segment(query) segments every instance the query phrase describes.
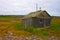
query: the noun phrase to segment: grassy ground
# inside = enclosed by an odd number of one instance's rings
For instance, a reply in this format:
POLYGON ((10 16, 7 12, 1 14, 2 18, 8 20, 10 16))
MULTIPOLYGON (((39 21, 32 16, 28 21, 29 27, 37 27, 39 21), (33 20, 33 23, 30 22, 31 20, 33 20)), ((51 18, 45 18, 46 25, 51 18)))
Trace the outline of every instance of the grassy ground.
MULTIPOLYGON (((32 27, 25 29, 22 27, 21 20, 20 18, 12 17, 8 16, 4 17, 6 16, 0 16, 0 36, 4 36, 5 35, 4 30, 10 31, 14 34, 12 35, 21 35, 26 36, 34 34, 42 37, 45 37, 53 35, 54 36, 59 36, 60 38, 60 18, 58 17, 53 17, 51 23, 51 25, 45 28, 38 28, 32 27)), ((8 33, 8 35, 9 35, 9 34, 8 33)))

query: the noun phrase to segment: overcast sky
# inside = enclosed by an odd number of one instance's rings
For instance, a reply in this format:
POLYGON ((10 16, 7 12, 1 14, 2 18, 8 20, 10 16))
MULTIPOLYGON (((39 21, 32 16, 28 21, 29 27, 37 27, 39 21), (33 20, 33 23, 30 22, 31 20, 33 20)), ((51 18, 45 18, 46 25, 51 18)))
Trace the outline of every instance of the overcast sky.
POLYGON ((60 16, 60 0, 0 0, 0 15, 25 15, 36 10, 36 2, 38 4, 38 8, 42 7, 40 8, 43 9, 47 11, 50 15, 59 16, 60 16))

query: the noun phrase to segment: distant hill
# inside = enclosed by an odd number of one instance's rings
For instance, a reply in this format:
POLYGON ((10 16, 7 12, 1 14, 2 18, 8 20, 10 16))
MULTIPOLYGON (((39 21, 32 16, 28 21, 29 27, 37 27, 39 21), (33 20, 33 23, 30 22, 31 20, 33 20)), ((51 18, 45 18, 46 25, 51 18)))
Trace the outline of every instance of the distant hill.
POLYGON ((0 17, 14 17, 21 18, 25 16, 26 15, 0 15, 0 17))
POLYGON ((60 16, 51 16, 54 17, 58 17, 59 19, 60 16))

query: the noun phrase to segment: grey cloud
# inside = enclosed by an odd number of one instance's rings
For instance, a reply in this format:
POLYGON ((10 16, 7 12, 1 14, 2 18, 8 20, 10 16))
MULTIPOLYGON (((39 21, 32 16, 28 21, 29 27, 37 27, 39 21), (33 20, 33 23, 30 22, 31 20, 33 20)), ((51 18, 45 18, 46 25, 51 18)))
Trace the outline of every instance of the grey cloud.
POLYGON ((36 10, 36 6, 35 8, 36 4, 36 2, 39 6, 37 7, 43 7, 41 8, 47 10, 50 15, 58 15, 56 16, 60 15, 59 12, 60 14, 60 7, 59 9, 60 5, 60 0, 0 0, 0 9, 1 13, 0 11, 1 16, 2 14, 6 15, 4 14, 8 15, 6 14, 12 15, 13 14, 17 15, 21 14, 19 15, 24 14, 28 14, 28 13, 36 10))

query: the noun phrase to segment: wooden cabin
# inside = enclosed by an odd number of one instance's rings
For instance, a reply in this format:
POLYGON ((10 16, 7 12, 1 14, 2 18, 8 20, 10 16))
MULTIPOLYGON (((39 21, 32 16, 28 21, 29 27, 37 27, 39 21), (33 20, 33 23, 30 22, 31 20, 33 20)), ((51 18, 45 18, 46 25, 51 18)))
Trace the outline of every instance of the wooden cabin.
POLYGON ((32 25, 36 27, 44 27, 49 26, 51 21, 51 16, 46 12, 48 11, 43 10, 39 10, 35 12, 32 12, 22 18, 22 22, 24 27, 27 28, 28 27, 32 27, 32 25))

